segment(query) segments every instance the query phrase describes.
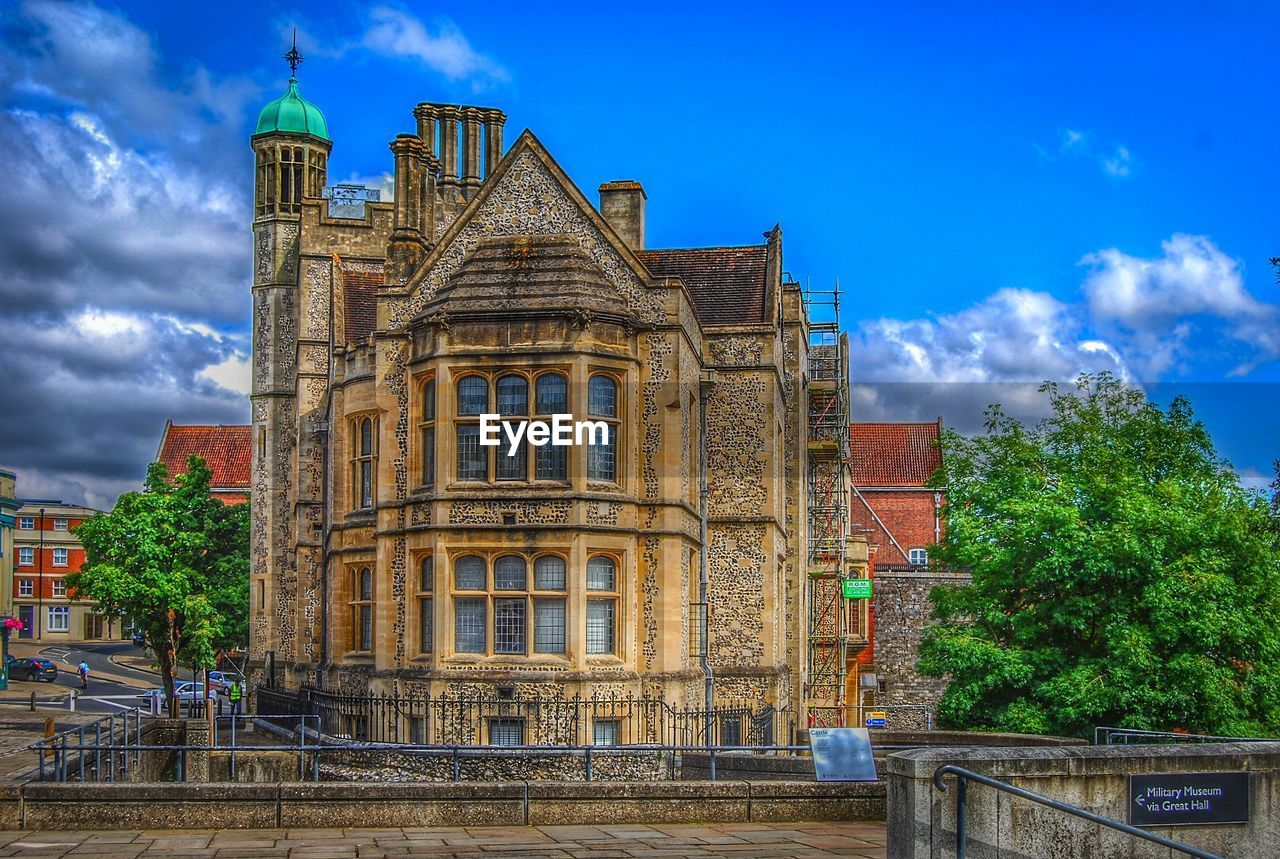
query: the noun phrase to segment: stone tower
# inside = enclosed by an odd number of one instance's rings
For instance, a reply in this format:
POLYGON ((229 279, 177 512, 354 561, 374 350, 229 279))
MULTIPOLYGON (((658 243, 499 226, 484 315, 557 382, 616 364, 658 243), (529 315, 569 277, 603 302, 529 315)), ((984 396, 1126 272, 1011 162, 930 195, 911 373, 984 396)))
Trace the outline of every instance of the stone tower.
MULTIPOLYGON (((307 585, 299 586, 296 546, 301 535, 295 534, 295 466, 299 433, 297 412, 299 303, 298 288, 299 240, 303 197, 319 198, 326 182, 327 161, 332 146, 323 113, 300 96, 296 78, 290 78, 284 95, 262 108, 251 142, 255 160, 253 239, 253 378, 252 389, 253 448, 251 605, 255 628, 251 637, 255 660, 270 652, 289 662, 307 658, 316 619, 307 619, 307 585)), ((310 594, 313 606, 319 594, 310 594)))

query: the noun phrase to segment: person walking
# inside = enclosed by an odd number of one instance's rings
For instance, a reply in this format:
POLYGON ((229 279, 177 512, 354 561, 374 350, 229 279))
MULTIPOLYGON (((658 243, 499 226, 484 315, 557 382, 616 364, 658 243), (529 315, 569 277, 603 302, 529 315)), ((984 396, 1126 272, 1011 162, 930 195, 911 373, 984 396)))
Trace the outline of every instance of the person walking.
POLYGON ((87 691, 87 687, 90 670, 89 666, 85 661, 81 661, 79 664, 77 669, 81 680, 81 688, 87 691))
POLYGON ((229 697, 231 705, 231 715, 234 717, 240 715, 240 711, 241 701, 243 693, 240 680, 236 679, 232 681, 229 691, 229 697))

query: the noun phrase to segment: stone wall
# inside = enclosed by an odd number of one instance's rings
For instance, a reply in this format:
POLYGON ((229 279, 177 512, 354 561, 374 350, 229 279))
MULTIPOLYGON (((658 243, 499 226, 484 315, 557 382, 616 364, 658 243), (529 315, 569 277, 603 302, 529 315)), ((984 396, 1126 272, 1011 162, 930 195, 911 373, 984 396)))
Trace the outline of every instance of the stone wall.
POLYGON ((858 820, 885 820, 885 791, 882 783, 845 783, 716 781, 712 782, 559 783, 555 782, 350 784, 338 783, 210 784, 112 784, 30 783, 0 788, 0 828, 35 830, 201 829, 349 827, 474 826, 479 821, 492 826, 564 824, 595 825, 638 823, 858 820))
POLYGON ((930 593, 935 586, 968 584, 969 575, 943 572, 884 572, 876 570, 874 600, 875 608, 874 658, 877 677, 884 691, 876 695, 876 704, 901 705, 924 705, 934 709, 947 684, 944 679, 925 677, 916 670, 922 634, 930 621, 932 609, 930 593))
MULTIPOLYGON (((939 792, 930 781, 935 770, 950 763, 1121 822, 1128 822, 1131 774, 1153 773, 1248 772, 1250 820, 1245 824, 1231 824, 1148 827, 1149 831, 1222 856, 1259 857, 1275 855, 1274 847, 1280 840, 1280 743, 1228 743, 1220 744, 984 749, 921 749, 889 755, 887 768, 888 854, 889 859, 922 859, 953 855, 957 820, 954 776, 946 776, 947 792, 939 792)), ((967 789, 967 843, 969 856, 1053 857, 1061 859, 1170 856, 1170 851, 1126 834, 972 782, 967 789)))

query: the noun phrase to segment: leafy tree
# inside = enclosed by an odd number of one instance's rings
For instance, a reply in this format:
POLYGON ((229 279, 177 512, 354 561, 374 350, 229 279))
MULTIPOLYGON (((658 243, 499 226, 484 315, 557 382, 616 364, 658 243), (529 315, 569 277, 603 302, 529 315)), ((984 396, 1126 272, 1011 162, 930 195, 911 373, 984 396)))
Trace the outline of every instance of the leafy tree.
POLYGON ((173 691, 178 662, 213 668, 216 650, 247 644, 249 505, 227 506, 209 497, 210 471, 200 457, 190 457, 187 473, 171 481, 164 465, 158 462, 149 466, 144 491, 122 494, 112 511, 89 518, 76 531, 88 555, 81 571, 66 578, 77 599, 95 599, 106 613, 132 618, 144 633, 147 644, 156 655, 172 713, 176 708, 173 691))
POLYGON ((940 721, 956 727, 1084 736, 1096 725, 1273 737, 1280 728, 1280 534, 1272 527, 1266 499, 1244 490, 1183 397, 1162 410, 1108 374, 1081 377, 1074 393, 1046 384, 1052 415, 1035 427, 1026 427, 993 405, 984 435, 968 439, 950 431, 944 439, 943 467, 932 482, 948 491, 945 539, 935 552, 941 565, 972 570, 972 585, 934 591, 936 625, 925 632, 919 668, 927 674, 952 678, 939 706, 940 721))

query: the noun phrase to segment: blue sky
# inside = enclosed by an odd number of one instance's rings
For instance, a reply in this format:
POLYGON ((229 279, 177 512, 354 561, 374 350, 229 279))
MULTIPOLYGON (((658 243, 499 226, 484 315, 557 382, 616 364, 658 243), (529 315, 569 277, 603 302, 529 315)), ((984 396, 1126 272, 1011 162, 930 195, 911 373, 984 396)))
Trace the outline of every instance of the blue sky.
POLYGON ((633 178, 645 183, 650 247, 753 243, 777 220, 784 226, 787 270, 806 284, 842 284, 861 419, 945 418, 956 426, 972 426, 985 399, 1026 400, 1018 384, 1109 368, 1161 396, 1186 387, 1226 455, 1257 482, 1280 453, 1280 292, 1267 258, 1280 254, 1271 55, 1278 10, 1258 3, 1208 9, 1202 4, 669 4, 230 4, 17 4, 3 9, 0 137, 20 177, 0 192, 0 217, 15 227, 0 254, 12 273, 1 319, 31 359, 10 373, 11 392, 42 404, 21 421, 0 422, 0 458, 27 460, 31 489, 101 502, 140 477, 167 416, 182 421, 242 421, 248 290, 249 127, 260 105, 283 91, 288 33, 298 27, 303 94, 324 109, 335 144, 329 177, 374 180, 391 168, 386 141, 412 127, 411 106, 421 100, 493 104, 509 113, 508 140, 531 127, 590 198, 604 179, 633 178), (85 397, 134 403, 127 419, 106 405, 72 415, 56 391, 91 364, 85 397), (121 451, 107 466, 101 448, 121 451), (165 369, 149 363, 163 349, 165 369))

